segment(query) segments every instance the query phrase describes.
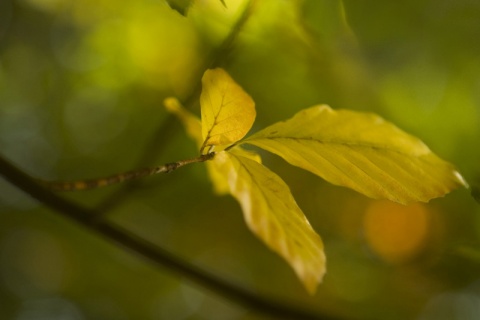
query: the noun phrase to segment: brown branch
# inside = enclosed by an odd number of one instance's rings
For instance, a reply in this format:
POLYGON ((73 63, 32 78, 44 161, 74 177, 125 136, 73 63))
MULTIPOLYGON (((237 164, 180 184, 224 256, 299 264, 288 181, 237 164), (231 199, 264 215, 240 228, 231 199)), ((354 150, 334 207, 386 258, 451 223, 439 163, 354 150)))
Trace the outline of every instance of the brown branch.
POLYGON ((199 157, 165 164, 165 165, 153 167, 134 170, 102 178, 73 181, 49 181, 37 179, 37 182, 43 186, 53 191, 80 191, 103 187, 128 181, 134 180, 153 175, 163 173, 169 173, 179 168, 189 164, 202 162, 213 159, 215 153, 213 152, 207 154, 201 155, 199 157))
POLYGON ((64 218, 74 222, 100 237, 113 243, 119 247, 126 249, 144 258, 153 264, 164 267, 196 283, 213 291, 221 296, 234 302, 248 309, 252 309, 279 319, 321 319, 332 320, 337 319, 329 316, 324 316, 290 307, 284 303, 256 295, 244 288, 233 285, 177 257, 157 246, 143 239, 132 234, 118 225, 108 221, 95 219, 98 213, 94 210, 87 209, 63 198, 58 196, 40 185, 32 178, 5 159, 0 156, 0 174, 8 181, 64 218))

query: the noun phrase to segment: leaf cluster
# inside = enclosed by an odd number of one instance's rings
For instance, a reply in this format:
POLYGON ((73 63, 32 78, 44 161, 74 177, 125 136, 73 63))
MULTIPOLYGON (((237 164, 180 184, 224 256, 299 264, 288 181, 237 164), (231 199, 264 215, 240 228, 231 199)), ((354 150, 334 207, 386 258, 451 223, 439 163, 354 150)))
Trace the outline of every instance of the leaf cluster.
POLYGON ((208 171, 216 192, 220 194, 230 193, 239 203, 243 211, 245 221, 252 232, 272 250, 284 258, 293 269, 308 291, 313 294, 326 272, 326 260, 321 238, 314 230, 293 197, 287 185, 279 176, 263 165, 259 154, 242 148, 244 144, 254 145, 276 154, 291 164, 307 170, 333 184, 350 188, 374 199, 386 199, 403 204, 418 201, 426 202, 433 198, 440 197, 460 186, 468 186, 452 165, 437 156, 419 139, 404 132, 375 114, 333 109, 325 105, 319 105, 300 111, 290 119, 271 125, 243 140, 255 121, 256 114, 254 100, 222 69, 212 69, 206 71, 202 79, 201 108, 201 120, 184 109, 175 98, 168 98, 165 102, 166 107, 182 121, 190 137, 197 142, 201 155, 215 153, 212 161, 207 162, 208 171))

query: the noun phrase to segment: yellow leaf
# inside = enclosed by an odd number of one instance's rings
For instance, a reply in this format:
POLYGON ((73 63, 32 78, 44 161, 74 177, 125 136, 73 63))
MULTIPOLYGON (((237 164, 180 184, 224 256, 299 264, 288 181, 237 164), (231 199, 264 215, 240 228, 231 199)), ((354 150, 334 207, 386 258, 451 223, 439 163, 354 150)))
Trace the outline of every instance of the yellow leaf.
POLYGON ((202 124, 202 133, 204 141, 201 149, 202 153, 205 148, 217 145, 225 145, 233 143, 244 137, 253 124, 256 115, 254 102, 250 96, 222 69, 212 69, 206 71, 202 79, 202 91, 200 99, 202 124))
POLYGON ((167 110, 172 113, 176 115, 183 124, 187 133, 196 143, 199 147, 203 144, 203 139, 201 131, 201 123, 198 117, 191 113, 182 106, 178 99, 171 97, 164 99, 164 104, 167 110))
MULTIPOLYGON (((209 174, 210 179, 214 186, 214 190, 216 194, 221 195, 230 193, 230 189, 228 181, 228 176, 229 168, 227 168, 223 165, 219 165, 219 161, 210 161, 207 163, 207 167, 209 174)), ((257 153, 250 151, 246 150, 239 146, 235 146, 235 153, 242 156, 250 159, 258 163, 261 163, 261 157, 257 153)))
POLYGON ((404 204, 415 201, 426 202, 433 198, 442 196, 458 187, 467 185, 460 174, 454 169, 452 165, 433 154, 427 146, 417 138, 406 133, 376 115, 346 110, 333 110, 324 104, 303 110, 287 121, 276 123, 253 135, 242 142, 258 146, 282 157, 291 164, 305 169, 334 184, 351 188, 369 197, 387 199, 404 204))
MULTIPOLYGON (((199 118, 184 108, 178 100, 178 99, 172 97, 165 99, 164 104, 168 111, 176 115, 183 124, 189 136, 195 141, 199 148, 203 145, 203 139, 201 129, 201 123, 199 118)), ((227 179, 227 175, 220 172, 218 167, 214 161, 207 161, 206 165, 210 180, 212 181, 215 193, 220 194, 229 194, 229 188, 227 179)), ((258 154, 245 150, 237 145, 235 148, 239 154, 260 163, 261 161, 260 157, 258 154)))
POLYGON ((301 210, 296 203, 287 185, 278 176, 262 165, 238 152, 235 147, 228 152, 223 151, 217 154, 213 160, 218 166, 220 171, 227 176, 231 193, 241 205, 247 225, 267 246, 285 259, 294 270, 308 291, 313 295, 326 270, 325 265, 326 261, 322 242, 319 236, 312 228, 301 210))

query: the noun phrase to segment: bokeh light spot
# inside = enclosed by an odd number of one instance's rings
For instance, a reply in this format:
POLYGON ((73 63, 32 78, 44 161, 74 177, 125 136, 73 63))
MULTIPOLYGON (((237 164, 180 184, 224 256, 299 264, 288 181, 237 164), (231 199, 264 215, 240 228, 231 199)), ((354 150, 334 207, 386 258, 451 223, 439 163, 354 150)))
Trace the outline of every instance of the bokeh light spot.
POLYGON ((128 24, 125 36, 126 45, 126 49, 129 53, 132 63, 144 72, 144 79, 148 85, 158 87, 171 86, 176 93, 181 93, 189 88, 189 84, 188 77, 189 71, 196 67, 196 62, 198 58, 196 32, 177 15, 163 15, 163 19, 157 19, 161 12, 161 7, 155 7, 149 8, 147 7, 140 10, 135 11, 131 19, 128 24))
POLYGON ((400 263, 407 262, 412 259, 421 252, 425 245, 430 230, 431 218, 431 212, 423 204, 414 204, 406 206, 387 201, 374 201, 367 207, 364 218, 364 230, 366 239, 371 249, 384 260, 391 263, 400 263))

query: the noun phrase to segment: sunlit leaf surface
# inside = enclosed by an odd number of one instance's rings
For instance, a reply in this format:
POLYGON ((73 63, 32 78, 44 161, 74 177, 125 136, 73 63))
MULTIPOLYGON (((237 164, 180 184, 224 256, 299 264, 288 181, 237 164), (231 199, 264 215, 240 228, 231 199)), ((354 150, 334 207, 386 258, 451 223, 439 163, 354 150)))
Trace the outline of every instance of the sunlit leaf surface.
MULTIPOLYGON (((184 108, 176 98, 167 98, 164 102, 166 109, 177 116, 184 126, 187 133, 196 143, 199 148, 203 145, 203 139, 201 129, 201 123, 199 118, 184 108)), ((228 178, 227 175, 223 173, 217 163, 212 161, 207 161, 206 164, 210 180, 212 181, 215 193, 220 194, 229 194, 228 178)), ((262 161, 258 154, 245 150, 239 146, 235 147, 237 154, 238 154, 251 159, 259 163, 262 161)))
POLYGON ((243 156, 243 152, 239 153, 234 148, 229 152, 219 152, 213 161, 217 163, 223 173, 227 175, 231 193, 241 205, 247 225, 268 247, 280 255, 290 264, 308 291, 313 294, 326 271, 325 262, 326 262, 322 242, 319 236, 312 228, 301 210, 296 203, 287 185, 275 174, 259 163, 243 156))
POLYGON ((320 105, 303 110, 287 121, 277 123, 264 129, 243 141, 263 148, 280 156, 293 165, 306 169, 334 184, 351 188, 369 197, 387 199, 404 204, 415 201, 428 201, 433 198, 442 196, 454 189, 467 184, 452 165, 433 154, 427 146, 417 138, 406 133, 374 114, 343 110, 336 111, 325 105, 320 105))
POLYGON ((202 133, 204 140, 202 151, 206 147, 217 145, 223 145, 233 143, 244 137, 253 124, 256 115, 254 102, 250 96, 222 69, 212 69, 206 71, 202 79, 202 92, 200 97, 202 125, 202 133))

